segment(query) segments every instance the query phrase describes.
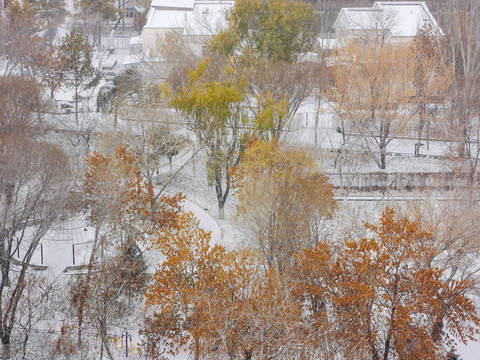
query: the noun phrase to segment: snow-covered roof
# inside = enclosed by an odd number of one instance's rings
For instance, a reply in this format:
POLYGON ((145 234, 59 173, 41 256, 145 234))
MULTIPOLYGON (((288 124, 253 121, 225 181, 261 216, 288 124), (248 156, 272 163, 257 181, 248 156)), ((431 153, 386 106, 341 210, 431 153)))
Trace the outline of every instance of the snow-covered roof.
POLYGON ((392 36, 416 36, 419 30, 423 28, 431 27, 433 34, 439 36, 444 34, 433 16, 429 10, 425 2, 411 1, 401 1, 399 2, 376 2, 373 6, 373 8, 381 8, 385 11, 389 11, 395 14, 398 20, 392 29, 392 36))
POLYGON ((431 28, 433 35, 440 36, 444 34, 426 5, 425 2, 417 1, 399 1, 397 2, 375 2, 372 8, 343 8, 340 13, 334 25, 335 27, 340 26, 347 30, 370 30, 383 29, 391 31, 391 36, 402 37, 415 37, 421 28, 431 28))
POLYGON ((173 8, 184 9, 193 9, 194 4, 195 0, 152 0, 151 7, 173 8))
POLYGON ((145 27, 146 28, 183 28, 186 22, 187 12, 180 10, 172 10, 164 11, 155 9, 152 11, 150 11, 145 27))
POLYGON ((234 5, 235 1, 217 0, 205 0, 201 1, 195 0, 153 0, 147 17, 147 21, 144 28, 163 29, 183 29, 182 33, 186 35, 211 35, 218 32, 219 29, 224 28, 227 24, 227 14, 234 5))

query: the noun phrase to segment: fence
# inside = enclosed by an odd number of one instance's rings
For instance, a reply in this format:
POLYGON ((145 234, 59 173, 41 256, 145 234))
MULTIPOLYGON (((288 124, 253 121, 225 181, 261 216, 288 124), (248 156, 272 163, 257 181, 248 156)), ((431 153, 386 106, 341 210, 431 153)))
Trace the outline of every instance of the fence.
POLYGON ((121 35, 116 35, 112 36, 108 35, 102 35, 101 40, 101 41, 102 48, 112 48, 112 47, 116 49, 125 49, 129 48, 130 44, 131 36, 121 35))
MULTIPOLYGON (((359 191, 399 190, 407 190, 405 191, 432 189, 441 190, 452 190, 456 187, 466 187, 469 179, 468 174, 460 173, 455 174, 443 172, 435 173, 388 173, 376 172, 374 173, 346 174, 341 174, 335 173, 327 174, 335 188, 340 188, 359 191)), ((475 180, 478 184, 478 179, 475 180)))

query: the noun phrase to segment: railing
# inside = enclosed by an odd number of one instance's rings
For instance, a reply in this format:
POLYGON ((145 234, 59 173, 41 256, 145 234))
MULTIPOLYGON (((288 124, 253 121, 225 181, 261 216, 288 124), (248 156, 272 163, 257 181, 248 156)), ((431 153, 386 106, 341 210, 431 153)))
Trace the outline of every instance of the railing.
MULTIPOLYGON (((391 190, 404 190, 406 191, 430 189, 435 190, 452 190, 459 187, 466 187, 469 182, 469 178, 468 174, 460 173, 443 172, 431 173, 420 172, 416 173, 392 173, 375 172, 371 173, 345 174, 331 173, 327 175, 335 188, 344 189, 348 189, 354 191, 368 191, 391 190)), ((478 183, 480 179, 476 178, 474 182, 478 183)))

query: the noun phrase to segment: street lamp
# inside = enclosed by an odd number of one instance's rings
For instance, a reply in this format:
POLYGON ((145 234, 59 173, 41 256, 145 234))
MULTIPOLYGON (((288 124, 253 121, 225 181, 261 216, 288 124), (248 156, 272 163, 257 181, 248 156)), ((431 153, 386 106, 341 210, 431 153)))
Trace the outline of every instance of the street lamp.
POLYGON ((122 331, 122 344, 125 337, 125 352, 127 358, 128 356, 129 349, 128 346, 128 340, 132 341, 132 337, 130 333, 127 331, 122 331))

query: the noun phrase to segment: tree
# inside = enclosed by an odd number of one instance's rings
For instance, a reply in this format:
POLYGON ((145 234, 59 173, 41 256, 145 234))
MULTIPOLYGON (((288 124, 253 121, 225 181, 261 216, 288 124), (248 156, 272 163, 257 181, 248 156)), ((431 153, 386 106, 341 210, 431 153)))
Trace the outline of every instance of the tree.
POLYGON ((9 5, 5 13, 0 20, 0 32, 1 36, 0 47, 0 57, 3 61, 4 76, 17 74, 19 71, 22 76, 26 73, 30 74, 30 69, 31 61, 39 54, 43 52, 41 40, 37 34, 43 27, 43 19, 39 13, 39 9, 36 3, 30 0, 25 1, 12 1, 9 5))
POLYGON ((115 4, 115 0, 80 0, 78 5, 83 13, 95 14, 97 13, 101 15, 103 19, 108 21, 117 19, 117 14, 118 10, 115 4))
POLYGON ((447 282, 454 279, 478 281, 478 263, 480 243, 480 224, 475 220, 480 214, 479 204, 475 201, 477 189, 472 188, 454 190, 448 200, 440 202, 433 198, 432 194, 425 193, 422 201, 406 203, 402 211, 409 214, 412 218, 421 223, 424 228, 436 235, 434 239, 435 257, 435 263, 444 269, 447 282))
POLYGON ((448 135, 453 135, 458 148, 453 150, 456 156, 455 164, 459 164, 458 158, 466 160, 460 163, 465 165, 472 181, 477 171, 480 156, 478 115, 480 110, 478 104, 478 99, 480 92, 479 82, 480 76, 480 25, 477 18, 480 13, 480 4, 476 1, 455 1, 448 2, 442 11, 443 25, 447 35, 442 43, 443 56, 454 71, 453 82, 449 94, 450 105, 448 135))
POLYGON ((157 357, 166 354, 176 355, 181 347, 187 346, 194 354, 196 359, 205 357, 212 358, 244 359, 261 358, 284 358, 289 355, 301 353, 305 348, 308 331, 302 318, 302 305, 295 296, 295 283, 272 272, 264 274, 257 268, 260 264, 256 255, 246 251, 228 251, 220 245, 210 245, 210 235, 200 228, 191 215, 185 214, 181 228, 153 241, 153 245, 161 251, 166 260, 159 265, 153 277, 153 281, 146 293, 147 310, 145 316, 145 322, 142 332, 146 338, 147 354, 157 357))
POLYGON ((321 231, 322 220, 333 215, 335 208, 333 186, 328 182, 328 178, 320 171, 314 158, 300 150, 281 149, 277 141, 268 142, 262 141, 251 141, 242 155, 242 164, 233 170, 232 179, 237 189, 237 196, 238 200, 237 211, 241 224, 248 232, 255 247, 259 249, 269 267, 281 272, 285 271, 295 264, 295 255, 304 248, 312 248, 318 243, 321 231))
POLYGON ((317 36, 315 16, 312 6, 299 1, 279 0, 247 0, 236 2, 226 29, 212 39, 211 45, 213 52, 226 56, 233 69, 240 75, 245 76, 249 84, 248 95, 245 99, 257 124, 257 136, 268 139, 278 138, 294 116, 303 100, 310 95, 312 90, 315 66, 311 63, 299 61, 306 53, 312 51, 317 36))
POLYGON ((381 47, 374 43, 365 46, 355 43, 342 49, 339 56, 335 72, 335 80, 331 95, 335 101, 334 105, 338 116, 346 126, 342 131, 353 131, 363 138, 365 146, 371 153, 376 163, 380 169, 386 169, 387 146, 393 139, 404 131, 412 116, 409 110, 410 96, 412 92, 412 75, 413 71, 408 54, 404 46, 393 46, 388 44, 381 47))
POLYGON ((38 272, 29 271, 25 279, 26 284, 24 293, 19 303, 17 313, 16 328, 12 337, 12 343, 21 349, 21 359, 24 360, 35 357, 37 353, 35 341, 35 330, 37 330, 42 320, 43 320, 53 313, 51 298, 56 291, 61 291, 58 288, 60 284, 56 281, 50 282, 45 275, 38 272))
POLYGON ((241 108, 241 104, 245 98, 245 83, 243 79, 235 77, 231 69, 223 63, 205 59, 196 70, 189 70, 187 84, 174 90, 169 104, 180 111, 188 118, 188 125, 195 134, 199 142, 206 147, 207 157, 208 183, 215 186, 220 219, 224 219, 224 206, 230 191, 230 169, 238 164, 240 160, 240 152, 248 139, 249 130, 245 127, 247 119, 241 108))
POLYGON ((162 194, 155 202, 153 188, 146 183, 139 173, 135 156, 125 147, 120 147, 115 153, 105 156, 96 152, 88 155, 86 160, 88 166, 83 186, 84 202, 84 208, 88 215, 90 222, 95 228, 95 232, 85 277, 83 278, 73 299, 73 304, 76 310, 78 323, 77 334, 77 344, 82 344, 82 329, 87 301, 90 297, 96 266, 102 259, 107 258, 111 249, 128 243, 144 241, 146 236, 152 236, 169 228, 177 228, 177 219, 181 209, 180 201, 184 198, 181 194, 170 196, 162 194))
MULTIPOLYGON (((111 333, 111 326, 116 323, 131 311, 131 301, 141 296, 148 280, 145 261, 137 245, 132 238, 123 243, 118 245, 114 255, 95 263, 89 282, 85 311, 85 316, 96 331, 101 343, 100 350, 100 359, 105 351, 111 360, 113 358, 110 346, 113 337, 111 333)), ((71 292, 74 301, 83 296, 82 292, 85 288, 85 279, 79 276, 72 284, 71 292)))
POLYGON ((242 0, 236 2, 228 21, 228 27, 215 37, 213 47, 222 54, 236 56, 239 62, 248 62, 252 59, 259 59, 264 57, 270 60, 276 61, 295 62, 304 54, 311 50, 315 42, 317 33, 314 12, 311 6, 300 1, 274 0, 263 1, 259 0, 242 0))
POLYGON ((413 98, 416 112, 418 116, 418 121, 417 132, 418 138, 416 156, 420 155, 420 146, 422 139, 425 126, 429 127, 429 107, 435 103, 443 102, 448 88, 450 87, 452 74, 451 69, 445 64, 445 60, 440 58, 438 43, 431 35, 429 29, 423 29, 415 38, 410 45, 411 58, 415 60, 413 66, 413 77, 412 81, 414 92, 413 98))
POLYGON ((126 102, 119 104, 119 117, 124 120, 122 126, 113 131, 104 133, 98 140, 98 145, 102 153, 107 153, 126 144, 136 157, 140 173, 152 188, 155 180, 159 186, 160 170, 169 163, 170 173, 167 179, 162 179, 160 190, 154 198, 155 201, 163 192, 170 182, 184 167, 188 165, 196 154, 196 152, 175 171, 173 171, 173 158, 188 145, 188 140, 181 134, 182 130, 176 127, 176 118, 167 107, 167 101, 163 95, 163 91, 153 84, 148 84, 126 102))
POLYGON ((70 174, 68 160, 64 153, 57 147, 46 143, 27 138, 18 131, 0 134, 0 218, 0 248, 1 270, 0 293, 1 302, 0 311, 0 339, 2 343, 2 359, 10 359, 10 342, 13 329, 16 323, 18 306, 26 286, 26 278, 33 255, 37 248, 40 241, 50 226, 62 216, 66 211, 70 186, 70 174), (19 255, 19 265, 13 265, 13 259, 19 255))
POLYGON ((293 63, 285 62, 273 62, 260 59, 249 68, 245 70, 247 78, 249 82, 249 96, 246 97, 246 101, 255 121, 256 136, 267 140, 280 139, 283 131, 287 129, 298 110, 301 105, 307 97, 311 96, 313 90, 315 77, 319 76, 317 64, 305 61, 293 63))
MULTIPOLYGON (((146 305, 155 309, 152 315, 147 314, 145 326, 142 333, 147 336, 147 352, 154 356, 160 356, 166 353, 176 354, 182 346, 187 345, 194 351, 196 360, 200 358, 202 347, 202 340, 205 336, 203 323, 207 320, 205 299, 202 293, 207 290, 206 286, 217 278, 218 272, 223 270, 223 257, 226 250, 220 246, 210 246, 210 234, 198 226, 190 214, 186 214, 181 217, 181 227, 155 240, 152 244, 161 251, 165 260, 153 274, 153 284, 146 291, 146 305)), ((210 288, 212 295, 216 289, 210 288)))
POLYGON ((79 29, 73 28, 69 34, 62 40, 59 49, 60 54, 66 66, 65 70, 66 74, 70 76, 69 80, 73 83, 75 90, 75 115, 76 123, 78 126, 78 103, 80 99, 79 92, 86 81, 91 79, 94 74, 94 71, 91 64, 91 47, 88 42, 88 40, 79 29))
POLYGON ((6 77, 0 77, 0 134, 12 131, 15 132, 22 132, 26 134, 32 134, 35 126, 38 126, 41 119, 39 114, 44 110, 45 105, 41 99, 42 95, 42 87, 38 82, 31 78, 11 75, 6 77))
MULTIPOLYGON (((98 141, 98 147, 105 153, 107 148, 117 148, 123 144, 129 144, 128 146, 137 159, 140 172, 150 186, 159 185, 161 190, 158 194, 162 193, 164 189, 177 172, 189 164, 191 159, 187 160, 177 171, 173 172, 173 158, 187 145, 187 141, 162 120, 144 118, 144 122, 135 125, 135 127, 125 128, 120 130, 102 134, 98 141), (166 180, 162 179, 160 184, 160 170, 165 166, 170 166, 170 174, 166 180)), ((153 199, 157 199, 156 195, 153 199)))
POLYGON ((38 54, 32 61, 32 73, 40 78, 42 84, 50 90, 50 97, 53 99, 55 91, 65 82, 65 73, 66 65, 65 60, 58 52, 51 48, 50 50, 44 51, 38 54))
POLYGON ((104 112, 113 113, 114 121, 114 127, 118 126, 117 125, 118 114, 121 107, 130 98, 141 91, 142 87, 142 78, 140 73, 136 69, 130 68, 123 71, 122 73, 115 75, 112 86, 101 87, 97 99, 97 108, 104 112))
POLYGON ((337 331, 343 335, 343 354, 348 357, 377 359, 410 358, 443 359, 450 348, 450 339, 455 338, 465 341, 477 334, 480 321, 473 303, 467 295, 474 285, 471 281, 453 281, 448 284, 443 281, 443 269, 434 266, 431 262, 434 253, 432 235, 422 231, 418 223, 409 221, 407 217, 395 218, 394 210, 387 208, 382 215, 379 226, 366 223, 365 228, 371 231, 372 236, 368 238, 345 240, 343 249, 337 255, 327 243, 321 243, 314 250, 306 250, 299 257, 300 270, 305 278, 307 294, 322 296, 323 306, 319 309, 327 317, 326 307, 331 306, 331 318, 337 331))

